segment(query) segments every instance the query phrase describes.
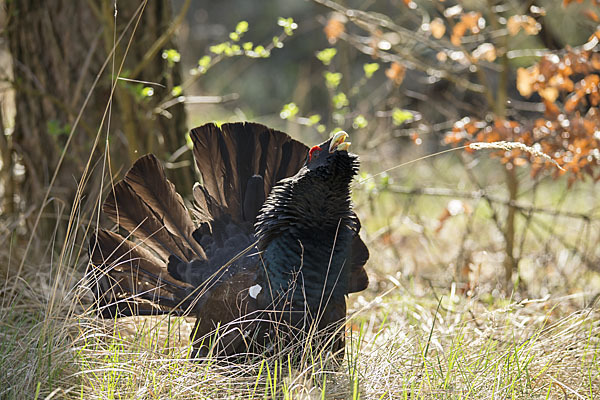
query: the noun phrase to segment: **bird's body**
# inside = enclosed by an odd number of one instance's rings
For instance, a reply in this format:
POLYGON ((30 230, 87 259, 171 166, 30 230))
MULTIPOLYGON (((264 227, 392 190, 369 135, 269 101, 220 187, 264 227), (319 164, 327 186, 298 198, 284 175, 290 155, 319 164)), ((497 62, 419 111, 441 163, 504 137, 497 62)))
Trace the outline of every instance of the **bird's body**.
POLYGON ((351 207, 350 184, 359 167, 357 157, 348 153, 345 133, 310 149, 286 135, 257 124, 237 123, 216 127, 212 123, 193 130, 194 154, 202 179, 194 188, 196 224, 192 222, 188 211, 158 162, 152 155, 142 157, 112 190, 104 205, 106 214, 140 241, 134 242, 107 230, 99 230, 90 245, 91 267, 96 284, 94 294, 102 316, 144 315, 170 312, 196 316, 197 320, 192 335, 197 354, 227 356, 273 353, 285 345, 310 343, 316 349, 326 348, 343 355, 346 294, 366 289, 368 279, 363 267, 368 257, 368 250, 358 235, 361 226, 351 207))

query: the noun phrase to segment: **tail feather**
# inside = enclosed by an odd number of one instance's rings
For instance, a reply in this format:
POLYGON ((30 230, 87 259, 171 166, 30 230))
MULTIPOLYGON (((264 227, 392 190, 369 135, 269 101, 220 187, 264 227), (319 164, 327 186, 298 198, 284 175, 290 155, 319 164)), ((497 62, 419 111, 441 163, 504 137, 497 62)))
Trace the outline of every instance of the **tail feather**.
POLYGON ((220 218, 224 211, 215 198, 210 195, 206 188, 198 183, 196 183, 193 188, 193 195, 196 205, 195 210, 199 221, 206 222, 220 218))
POLYGON ((102 316, 107 317, 138 315, 160 314, 172 311, 183 313, 185 309, 186 298, 193 288, 188 284, 177 280, 171 277, 166 270, 165 263, 158 259, 151 253, 139 245, 130 241, 115 233, 101 229, 91 238, 89 249, 90 249, 91 273, 94 282, 93 289, 94 296, 102 316))
POLYGON ((215 199, 217 204, 228 208, 234 206, 228 204, 227 197, 233 186, 231 180, 233 179, 232 175, 233 170, 230 161, 228 147, 225 142, 225 138, 220 134, 220 130, 213 124, 207 124, 200 128, 193 129, 191 135, 194 145, 194 157, 199 170, 203 179, 203 185, 211 196, 215 199))
POLYGON ((136 194, 153 210, 169 231, 181 238, 189 248, 193 250, 195 258, 206 259, 206 255, 200 245, 193 239, 192 234, 195 228, 188 211, 184 204, 182 197, 177 193, 173 184, 167 179, 163 168, 154 155, 150 154, 139 159, 126 175, 125 180, 131 187, 136 194))
POLYGON ((157 215, 133 190, 126 182, 122 181, 116 184, 105 201, 103 206, 103 210, 109 218, 140 239, 160 256, 164 260, 168 259, 170 254, 174 254, 183 259, 190 261, 193 257, 193 253, 184 243, 182 239, 171 234, 157 215))
MULTIPOLYGON (((258 199, 266 197, 276 182, 297 172, 304 163, 308 148, 284 133, 270 129, 263 125, 252 123, 228 123, 218 127, 214 124, 208 124, 192 130, 191 136, 194 144, 194 154, 197 166, 202 176, 204 189, 215 201, 225 213, 231 215, 234 220, 251 222, 255 215, 252 211, 246 217, 244 211, 247 189, 252 188, 248 195, 257 196, 257 190, 248 183, 255 176, 262 176, 262 194, 258 199)), ((211 214, 209 209, 206 214, 211 214)))

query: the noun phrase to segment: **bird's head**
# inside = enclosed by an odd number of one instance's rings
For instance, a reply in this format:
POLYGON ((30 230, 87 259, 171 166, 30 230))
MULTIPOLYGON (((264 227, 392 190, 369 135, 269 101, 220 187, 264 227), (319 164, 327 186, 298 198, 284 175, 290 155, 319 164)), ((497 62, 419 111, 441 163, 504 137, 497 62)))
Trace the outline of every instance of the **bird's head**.
POLYGON ((259 248, 263 249, 275 238, 292 227, 297 231, 299 227, 310 231, 316 229, 322 230, 326 227, 336 229, 341 219, 348 220, 351 214, 350 184, 354 176, 358 173, 359 165, 358 156, 347 151, 351 143, 346 141, 349 135, 341 130, 328 140, 310 149, 307 154, 304 166, 293 176, 284 179, 274 186, 257 217, 256 232, 259 241, 259 248))
POLYGON ((321 175, 332 175, 344 174, 351 178, 355 175, 358 169, 358 157, 348 151, 351 142, 347 141, 349 135, 343 131, 338 131, 335 135, 326 141, 318 145, 313 146, 309 151, 306 158, 305 167, 311 173, 317 173, 321 175))

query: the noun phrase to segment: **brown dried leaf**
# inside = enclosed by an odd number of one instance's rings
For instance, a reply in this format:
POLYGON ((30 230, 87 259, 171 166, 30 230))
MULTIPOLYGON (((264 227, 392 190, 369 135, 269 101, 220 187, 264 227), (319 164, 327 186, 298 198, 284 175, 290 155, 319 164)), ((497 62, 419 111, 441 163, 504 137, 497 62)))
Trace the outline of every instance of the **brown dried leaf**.
POLYGON ((526 15, 514 15, 508 18, 506 26, 510 36, 515 36, 521 29, 528 35, 533 35, 537 34, 541 30, 541 26, 533 17, 526 15))
POLYGON ((474 50, 472 54, 473 58, 477 60, 485 60, 489 62, 493 62, 497 57, 496 48, 490 43, 483 43, 474 50))
POLYGON ((558 98, 559 92, 557 88, 553 87, 547 87, 539 89, 538 88, 538 92, 541 97, 545 100, 552 103, 558 98))
POLYGON ((385 72, 386 77, 391 80, 397 85, 400 85, 404 79, 406 70, 406 67, 396 62, 393 62, 390 66, 385 72))
POLYGON ((539 70, 537 65, 527 69, 522 67, 517 69, 517 88, 520 94, 524 97, 530 97, 534 90, 534 85, 537 81, 537 78, 539 74, 539 70))
POLYGON ((446 29, 446 27, 444 23, 441 18, 436 18, 430 23, 429 27, 432 34, 434 38, 439 39, 443 37, 445 33, 446 29))
POLYGON ((451 43, 456 46, 460 46, 461 44, 461 39, 464 35, 466 32, 467 28, 465 24, 461 21, 454 26, 451 37, 451 43))
POLYGON ((479 24, 482 16, 480 12, 470 12, 461 16, 461 20, 472 33, 475 34, 479 33, 480 29, 479 24))
POLYGON ((330 18, 327 23, 324 29, 325 34, 329 42, 332 44, 336 43, 337 40, 345 30, 344 18, 342 18, 336 14, 330 18))

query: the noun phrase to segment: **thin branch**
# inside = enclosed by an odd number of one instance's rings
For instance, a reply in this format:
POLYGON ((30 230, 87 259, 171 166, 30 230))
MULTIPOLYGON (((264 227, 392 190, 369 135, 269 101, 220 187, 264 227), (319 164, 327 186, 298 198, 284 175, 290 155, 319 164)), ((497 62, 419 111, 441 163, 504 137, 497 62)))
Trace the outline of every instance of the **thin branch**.
POLYGON ((147 65, 161 49, 165 44, 172 37, 183 21, 191 3, 191 0, 186 0, 177 16, 166 31, 158 38, 144 55, 141 61, 127 78, 135 79, 144 69, 147 65))
POLYGON ((443 188, 411 188, 399 186, 393 186, 386 189, 393 193, 408 195, 418 195, 444 197, 451 197, 478 200, 485 199, 492 203, 513 207, 526 214, 531 213, 545 214, 555 216, 579 219, 590 221, 600 219, 600 216, 593 216, 587 213, 582 213, 537 207, 506 199, 496 196, 488 194, 485 190, 481 190, 469 192, 443 188))

